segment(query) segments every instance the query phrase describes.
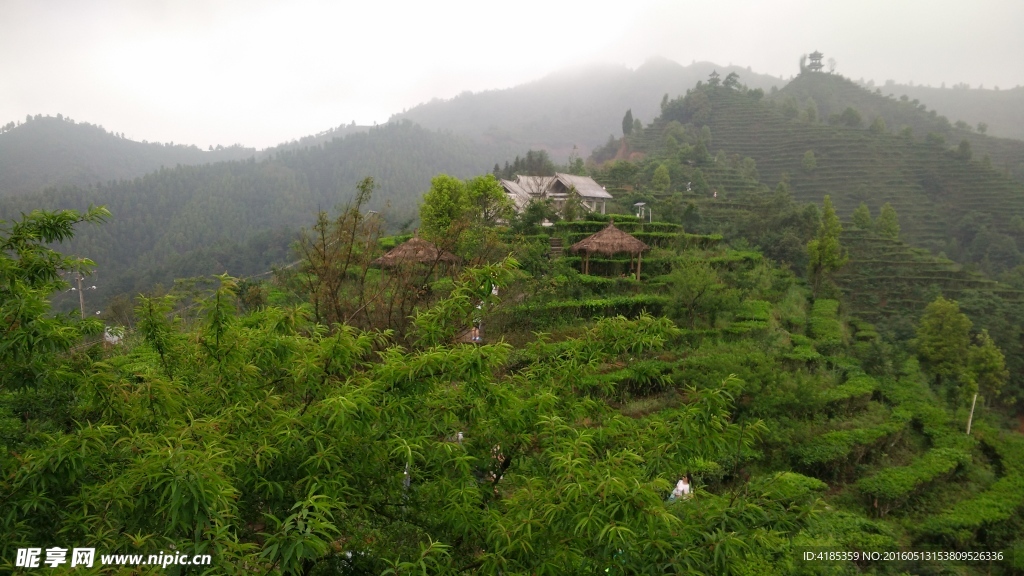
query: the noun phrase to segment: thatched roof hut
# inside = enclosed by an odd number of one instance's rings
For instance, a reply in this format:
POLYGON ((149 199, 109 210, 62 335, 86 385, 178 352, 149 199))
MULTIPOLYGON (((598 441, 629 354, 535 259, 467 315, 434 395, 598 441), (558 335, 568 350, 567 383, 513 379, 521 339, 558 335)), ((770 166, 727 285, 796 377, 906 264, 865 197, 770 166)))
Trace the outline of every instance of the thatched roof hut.
POLYGON ((578 242, 568 249, 575 253, 584 252, 584 274, 589 273, 589 256, 593 253, 609 256, 621 253, 626 253, 637 256, 636 276, 639 281, 641 257, 642 252, 649 249, 648 245, 631 235, 615 227, 612 221, 608 226, 596 233, 578 242))
POLYGON ((454 263, 459 261, 459 257, 446 251, 441 250, 432 243, 417 237, 413 237, 372 262, 372 264, 386 268, 391 268, 410 263, 454 263))

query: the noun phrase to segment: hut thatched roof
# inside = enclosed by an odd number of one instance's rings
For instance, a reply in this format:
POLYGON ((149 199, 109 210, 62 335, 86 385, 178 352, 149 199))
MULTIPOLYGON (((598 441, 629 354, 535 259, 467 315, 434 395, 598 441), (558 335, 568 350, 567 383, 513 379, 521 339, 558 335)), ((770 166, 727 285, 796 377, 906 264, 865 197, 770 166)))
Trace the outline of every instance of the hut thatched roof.
POLYGON ((639 254, 643 251, 649 249, 648 245, 629 234, 615 227, 613 223, 609 223, 609 225, 600 231, 578 242, 569 248, 571 252, 583 252, 589 254, 596 253, 610 256, 619 253, 639 254))
POLYGON ((446 251, 440 250, 432 243, 417 237, 414 237, 374 260, 373 264, 387 268, 409 263, 430 263, 439 262, 450 263, 460 261, 457 256, 446 251))

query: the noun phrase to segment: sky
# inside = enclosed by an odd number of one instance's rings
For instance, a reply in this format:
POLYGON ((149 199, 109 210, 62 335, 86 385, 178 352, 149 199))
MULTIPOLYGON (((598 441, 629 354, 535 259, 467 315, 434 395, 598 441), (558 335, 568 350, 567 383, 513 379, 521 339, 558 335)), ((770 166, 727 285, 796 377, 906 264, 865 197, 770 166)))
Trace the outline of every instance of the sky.
POLYGON ((393 114, 434 98, 449 98, 463 92, 508 88, 574 66, 605 62, 633 67, 656 55, 681 62, 704 61, 750 67, 753 71, 787 78, 796 73, 800 55, 818 50, 836 61, 836 72, 853 79, 950 86, 956 83, 1008 88, 1024 84, 1023 2, 1015 0, 956 2, 913 0, 838 2, 799 0, 633 1, 518 0, 514 2, 297 0, 273 2, 262 0, 0 0, 0 124, 25 118, 25 114, 63 115, 141 140, 195 144, 199 146, 240 144, 263 148, 354 121, 361 126, 385 122, 393 114))

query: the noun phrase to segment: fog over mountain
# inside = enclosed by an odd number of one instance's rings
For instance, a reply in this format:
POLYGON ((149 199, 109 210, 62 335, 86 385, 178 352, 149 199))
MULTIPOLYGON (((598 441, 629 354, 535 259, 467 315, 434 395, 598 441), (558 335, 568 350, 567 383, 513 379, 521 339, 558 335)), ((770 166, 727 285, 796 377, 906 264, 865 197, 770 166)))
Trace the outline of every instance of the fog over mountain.
POLYGON ((512 6, 463 2, 416 4, 401 2, 341 4, 312 0, 286 4, 240 0, 139 3, 120 0, 52 5, 23 1, 0 3, 0 19, 7 25, 0 39, 0 125, 36 114, 63 115, 109 127, 130 139, 193 144, 202 149, 237 143, 261 149, 344 124, 371 125, 432 99, 517 86, 571 66, 599 62, 635 68, 655 54, 685 64, 704 61, 750 68, 753 72, 787 78, 797 73, 798 56, 818 49, 836 61, 836 71, 848 77, 931 85, 964 83, 1006 89, 1024 83, 1024 69, 1014 61, 1024 50, 1024 40, 1015 28, 1024 18, 1022 3, 986 1, 963 4, 874 1, 833 5, 801 0, 765 4, 739 0, 711 4, 639 0, 628 7, 575 1, 553 3, 528 0, 512 6))

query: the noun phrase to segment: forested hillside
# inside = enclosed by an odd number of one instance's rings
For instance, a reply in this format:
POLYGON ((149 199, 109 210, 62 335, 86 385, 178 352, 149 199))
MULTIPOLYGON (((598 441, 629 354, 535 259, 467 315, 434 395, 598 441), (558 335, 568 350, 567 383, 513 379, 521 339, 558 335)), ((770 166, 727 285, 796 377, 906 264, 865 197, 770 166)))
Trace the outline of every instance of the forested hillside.
POLYGON ((138 142, 126 139, 123 134, 112 133, 99 126, 77 122, 58 114, 57 117, 43 116, 27 117, 23 123, 9 122, 0 131, 0 198, 36 192, 48 187, 89 186, 101 182, 134 178, 164 167, 171 168, 177 165, 194 165, 249 158, 255 154, 256 150, 235 146, 204 151, 192 145, 184 145, 138 142))
MULTIPOLYGON (((870 91, 838 75, 806 73, 799 76, 774 95, 773 99, 782 105, 787 115, 794 116, 793 109, 798 111, 796 116, 806 119, 814 118, 823 122, 861 127, 875 126, 896 133, 909 130, 909 134, 918 140, 941 137, 952 147, 966 140, 972 152, 980 159, 988 156, 991 167, 1011 174, 1024 183, 1024 140, 989 136, 987 124, 983 122, 980 131, 976 122, 966 122, 959 116, 935 105, 930 111, 924 103, 904 93, 882 97, 882 88, 870 91), (846 112, 848 108, 856 112, 856 116, 846 112), (884 126, 875 124, 880 118, 884 126)), ((993 112, 1006 108, 1008 114, 1022 115, 1024 108, 1014 108, 1011 103, 1008 107, 994 107, 993 112)))
MULTIPOLYGON (((478 267, 410 261, 380 269, 372 267, 390 243, 359 206, 326 219, 301 266, 261 284, 217 277, 206 292, 138 300, 135 333, 111 349, 68 350, 100 328, 95 321, 46 317, 46 294, 63 288, 59 272, 83 265, 51 253, 44 243, 68 237, 78 222, 102 220, 104 214, 35 214, 2 234, 0 285, 15 287, 6 313, 15 320, 0 336, 0 360, 12 369, 0 373, 1 517, 0 565, 12 571, 16 548, 61 546, 67 537, 97 538, 98 554, 210 554, 217 573, 310 574, 678 573, 749 574, 1016 574, 1023 564, 1024 441, 998 400, 1007 376, 1002 354, 982 325, 969 322, 954 302, 938 297, 913 318, 914 341, 886 338, 829 293, 830 276, 811 283, 766 259, 742 237, 684 233, 679 225, 615 213, 541 226, 522 218, 495 228, 464 193, 474 186, 443 177, 434 180, 425 213, 447 213, 426 229, 426 238, 480 261, 478 267), (567 243, 608 227, 610 222, 650 244, 641 273, 630 254, 591 257, 591 274, 579 273, 580 257, 553 254, 551 238, 567 243), (391 302, 409 313, 397 326, 381 322, 391 302), (347 322, 330 324, 322 306, 332 299, 347 322), (484 342, 462 343, 460 337, 470 325, 483 329, 484 342), (944 552, 871 559, 860 553, 944 552), (845 554, 807 559, 805 551, 845 554)), ((838 239, 839 223, 829 203, 811 210, 775 197, 776 211, 753 211, 747 232, 753 241, 779 225, 815 249, 838 239)))
MULTIPOLYGON (((711 189, 692 177, 693 165, 705 172, 729 163, 741 177, 733 183, 723 182, 716 190, 721 199, 750 186, 749 181, 786 182, 797 200, 818 202, 829 193, 843 217, 849 217, 862 201, 874 214, 887 202, 899 213, 904 240, 964 263, 977 263, 993 274, 1021 264, 1019 244, 1024 238, 1024 185, 974 151, 970 141, 948 142, 939 134, 921 137, 910 131, 891 132, 885 121, 868 120, 851 107, 822 119, 817 112, 792 106, 794 99, 765 101, 757 90, 745 90, 734 80, 732 85, 700 86, 684 97, 667 103, 661 116, 650 125, 628 136, 625 150, 663 159, 671 181, 667 192, 685 190, 688 181, 711 193, 711 189)), ((843 79, 817 73, 815 81, 848 85, 843 79)), ((617 142, 600 152, 621 155, 617 142)), ((869 97, 886 100, 853 87, 869 97)))
MULTIPOLYGON (((803 277, 810 271, 806 246, 819 214, 804 202, 818 203, 828 193, 846 222, 841 241, 850 259, 836 274, 837 291, 850 311, 875 324, 890 340, 912 339, 914 320, 938 294, 958 300, 973 321, 988 328, 1006 355, 1014 387, 1024 393, 1024 275, 1016 238, 987 226, 978 211, 984 203, 971 203, 967 195, 1000 191, 1005 211, 1020 215, 1018 184, 942 148, 856 129, 790 120, 775 105, 760 103, 759 94, 733 87, 704 85, 666 107, 666 116, 684 110, 682 117, 702 119, 700 124, 659 120, 610 147, 610 154, 626 152, 633 160, 620 159, 591 167, 591 174, 616 196, 617 210, 630 210, 635 202, 643 202, 657 217, 684 227, 687 232, 715 234, 756 247, 764 256, 786 265, 803 277), (957 249, 940 255, 921 248, 923 238, 914 217, 945 206, 920 192, 919 206, 888 192, 901 179, 910 183, 923 168, 939 183, 945 178, 963 190, 957 226, 932 230, 932 236, 957 249), (863 166, 853 178, 839 161, 822 173, 821 163, 806 171, 802 165, 807 154, 793 154, 792 149, 801 150, 813 134, 834 151, 833 160, 851 157, 848 166, 863 166), (764 161, 742 156, 721 143, 708 125, 733 128, 726 136, 742 145, 759 145, 748 150, 764 161), (949 176, 966 167, 981 172, 990 185, 975 188, 949 176), (740 113, 746 122, 722 118, 726 113, 740 113), (789 152, 779 143, 794 140, 789 152), (971 234, 969 243, 959 241, 961 234, 971 234), (796 166, 778 165, 791 157, 796 166)), ((948 207, 947 217, 955 217, 956 210, 948 207)), ((951 194, 944 202, 956 202, 958 197, 951 194)))
POLYGON ((718 70, 723 76, 731 72, 739 72, 750 87, 766 89, 784 84, 781 79, 755 73, 739 67, 700 62, 686 66, 664 59, 653 59, 634 70, 622 67, 600 66, 566 70, 534 82, 507 89, 463 94, 451 99, 432 101, 396 115, 397 118, 407 118, 428 128, 450 130, 484 141, 511 144, 517 149, 545 149, 558 161, 564 161, 576 146, 584 157, 611 137, 623 134, 620 120, 624 111, 631 108, 634 118, 649 122, 659 113, 658 104, 665 95, 673 98, 683 93, 714 70, 718 70))
POLYGON ((91 283, 97 285, 97 302, 121 293, 133 294, 150 289, 156 282, 168 284, 175 278, 226 271, 240 276, 264 270, 286 253, 288 245, 300 227, 312 225, 318 210, 329 210, 352 199, 358 180, 372 175, 379 186, 367 208, 382 212, 392 227, 408 226, 416 216, 418 201, 431 177, 442 170, 463 177, 486 172, 497 162, 507 160, 510 154, 497 146, 484 146, 454 135, 426 130, 408 122, 395 122, 311 147, 280 151, 265 159, 197 166, 166 167, 142 177, 86 187, 62 187, 0 200, 0 219, 9 220, 35 209, 85 208, 90 205, 107 205, 113 216, 105 226, 83 230, 68 249, 94 260, 98 266, 91 283))

